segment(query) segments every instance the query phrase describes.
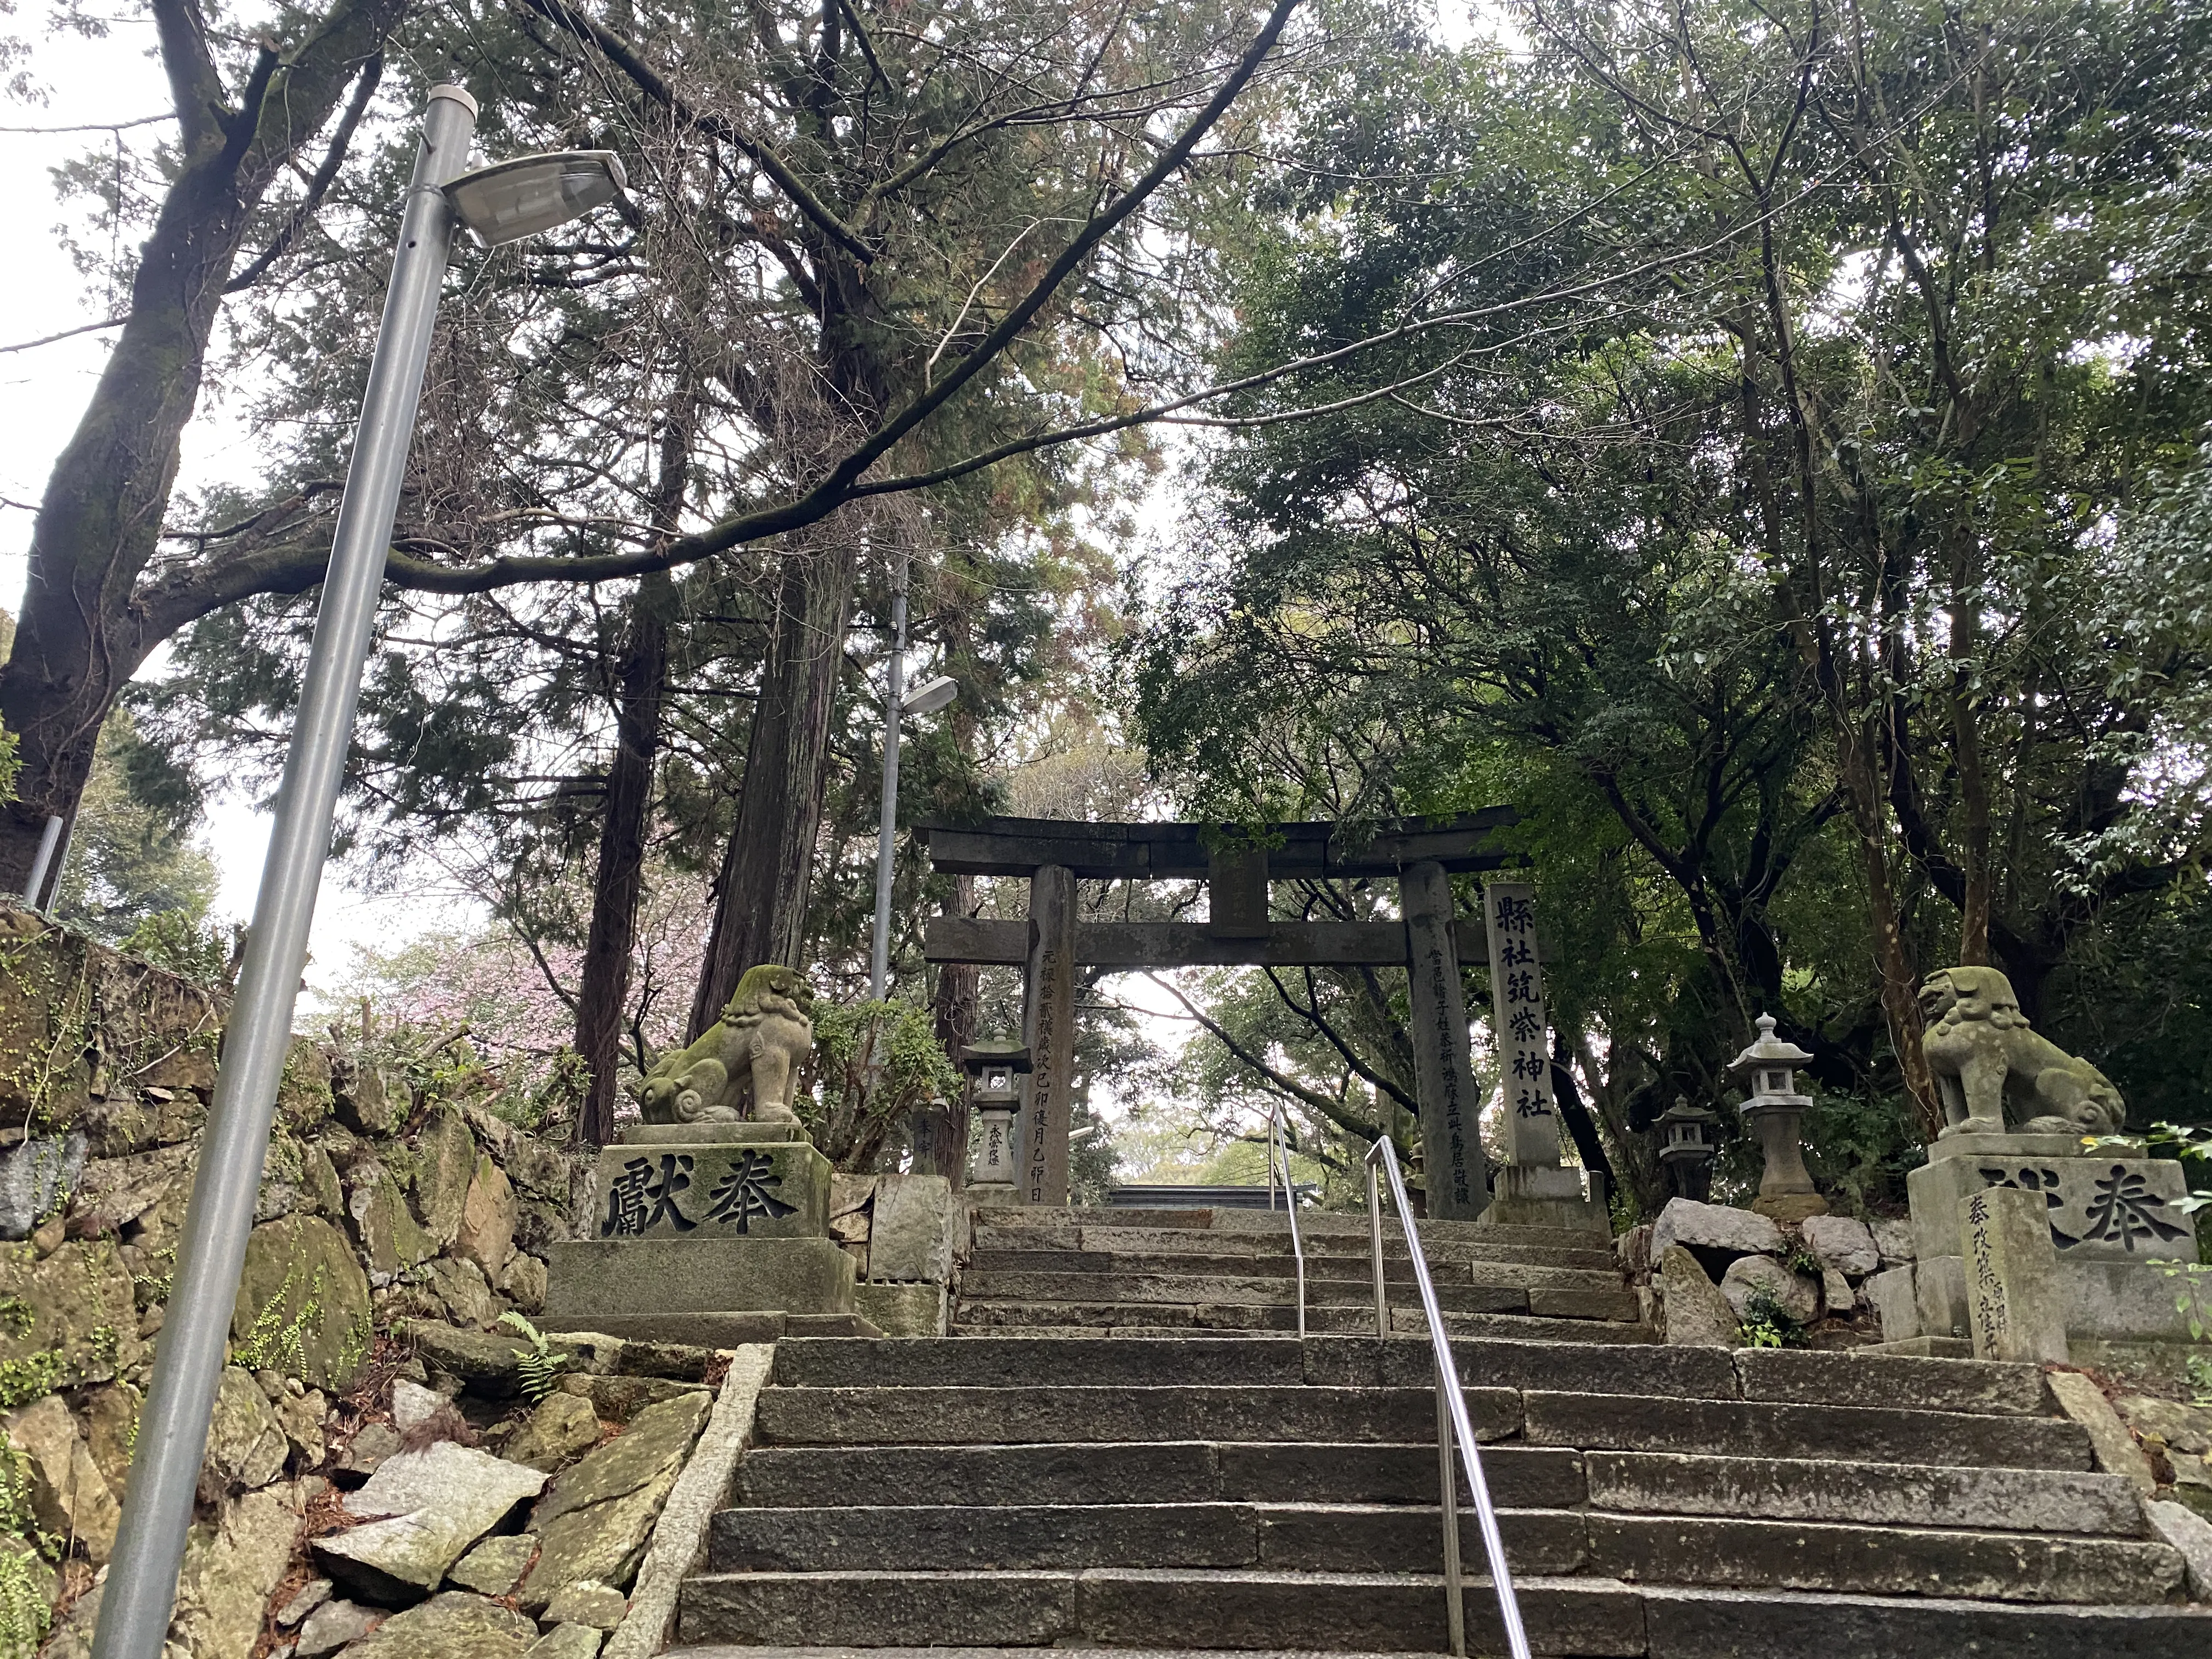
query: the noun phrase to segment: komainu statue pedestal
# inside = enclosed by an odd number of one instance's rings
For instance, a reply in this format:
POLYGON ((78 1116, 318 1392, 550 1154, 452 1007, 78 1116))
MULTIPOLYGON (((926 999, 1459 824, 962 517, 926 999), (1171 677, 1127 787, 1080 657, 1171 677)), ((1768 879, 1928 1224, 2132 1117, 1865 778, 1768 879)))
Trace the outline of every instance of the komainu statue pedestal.
POLYGON ((1973 1194, 2007 1188, 2037 1195, 2055 1253, 2056 1294, 2074 1363, 2124 1375, 2179 1376, 2189 1353, 2212 1354, 2212 1349, 2193 1345, 2184 1302, 2197 1255, 2194 1217, 2179 1206, 2188 1190, 2183 1168, 2177 1161, 2088 1151, 2079 1136, 2050 1133, 1963 1133, 1947 1135, 1929 1146, 1928 1164, 1910 1172, 1907 1181, 1917 1256, 1913 1279, 1922 1333, 1936 1352, 1953 1352, 1972 1333, 1968 1264, 1961 1258, 1960 1205, 1973 1194))
POLYGON ((854 1259, 829 1235, 831 1166, 796 1122, 711 1122, 635 1124, 599 1154, 592 1237, 551 1246, 544 1324, 550 1330, 595 1330, 612 1336, 720 1346, 791 1334, 872 1334, 855 1311, 854 1259))

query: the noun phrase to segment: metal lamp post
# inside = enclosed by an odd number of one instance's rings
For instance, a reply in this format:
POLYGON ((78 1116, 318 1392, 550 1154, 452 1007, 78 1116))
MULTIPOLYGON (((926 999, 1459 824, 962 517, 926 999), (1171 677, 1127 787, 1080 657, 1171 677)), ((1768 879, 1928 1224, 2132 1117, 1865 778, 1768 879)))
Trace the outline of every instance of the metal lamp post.
POLYGON ((335 808, 453 229, 458 221, 489 246, 549 228, 617 198, 624 178, 611 151, 573 152, 523 159, 463 175, 478 106, 462 87, 441 84, 430 92, 323 591, 305 686, 283 771, 264 867, 178 1253, 174 1284, 155 1358, 94 1646, 94 1659, 158 1659, 163 1649, 242 1268, 319 883, 331 839, 335 808))
POLYGON ((893 641, 888 665, 875 903, 871 957, 871 1000, 883 1001, 888 988, 889 947, 902 716, 928 714, 947 705, 957 693, 957 683, 950 677, 939 676, 906 695, 903 687, 907 622, 909 554, 902 547, 893 572, 893 641))

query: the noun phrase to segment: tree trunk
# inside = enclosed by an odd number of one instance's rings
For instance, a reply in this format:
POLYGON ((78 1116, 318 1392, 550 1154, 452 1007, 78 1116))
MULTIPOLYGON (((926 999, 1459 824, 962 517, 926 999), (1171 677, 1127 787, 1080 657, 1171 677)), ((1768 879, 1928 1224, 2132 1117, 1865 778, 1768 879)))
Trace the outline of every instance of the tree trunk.
POLYGON ((856 550, 849 544, 786 556, 779 581, 776 618, 749 739, 738 817, 718 879, 714 924, 688 1029, 694 1038, 714 1023, 745 969, 765 963, 801 967, 808 897, 825 775, 824 763, 857 562, 856 550))
POLYGON ((589 1083, 574 1133, 581 1145, 604 1146, 615 1137, 615 1093, 657 753, 666 691, 667 644, 674 585, 666 572, 643 577, 632 600, 630 626, 621 673, 615 754, 609 772, 589 932, 583 961, 577 1009, 575 1046, 588 1071, 589 1083))
MULTIPOLYGON (((980 969, 974 964, 947 963, 940 967, 933 1005, 934 1036, 957 1066, 961 1050, 975 1041, 980 1000, 980 969)), ((942 1112, 931 1114, 929 1168, 917 1170, 946 1176, 957 1190, 964 1187, 969 1140, 969 1106, 964 1085, 958 1097, 942 1112)), ((951 915, 969 915, 975 908, 975 877, 963 876, 956 878, 951 915)))
POLYGON ((403 0, 341 0, 323 19, 302 18, 307 39, 287 64, 258 71, 246 109, 233 112, 197 19, 173 4, 155 7, 165 67, 177 102, 179 161, 131 280, 129 313, 81 422, 55 464, 33 524, 25 591, 14 645, 0 678, 0 722, 19 736, 18 799, 0 806, 0 890, 22 891, 49 816, 71 817, 89 773, 100 728, 122 688, 169 628, 138 593, 138 580, 155 551, 179 460, 180 435, 196 405, 210 334, 239 253, 270 183, 313 137, 364 61, 374 56, 404 9, 403 0))

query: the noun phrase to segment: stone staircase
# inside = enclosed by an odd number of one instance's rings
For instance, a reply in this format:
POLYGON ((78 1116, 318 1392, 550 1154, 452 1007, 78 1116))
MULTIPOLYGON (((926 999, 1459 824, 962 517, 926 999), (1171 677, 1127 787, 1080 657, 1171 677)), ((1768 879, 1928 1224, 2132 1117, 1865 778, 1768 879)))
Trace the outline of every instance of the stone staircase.
MULTIPOLYGON (((1295 1262, 1285 1215, 1249 1210, 1060 1210, 1010 1208, 979 1212, 971 1259, 963 1274, 953 1322, 961 1333, 1027 1331, 1036 1334, 1151 1334, 1296 1329, 1295 1262)), ((1446 1320, 1455 1335, 1510 1335, 1565 1341, 1649 1340, 1606 1239, 1565 1230, 1431 1222, 1422 1228, 1425 1250, 1446 1320)), ((1309 1334, 1374 1333, 1369 1226, 1363 1216, 1313 1213, 1300 1217, 1307 1261, 1309 1334)), ((1403 1236, 1391 1222, 1385 1228, 1386 1289, 1395 1330, 1419 1334, 1424 1328, 1403 1236)))
MULTIPOLYGON (((1430 1349, 1412 1335, 1288 1335, 1287 1258, 1262 1222, 1066 1214, 1041 1223, 986 1216, 959 1304, 963 1334, 933 1340, 783 1340, 733 1492, 682 1599, 678 1636, 690 1653, 948 1648, 1434 1653, 1446 1649, 1430 1349)), ((2087 1436, 2056 1411, 2035 1367, 1880 1356, 1652 1345, 1619 1282, 1588 1246, 1437 1226, 1431 1269, 1452 1289, 1455 1348, 1535 1653, 1662 1659, 2212 1659, 2212 1608, 2182 1605, 2183 1559, 2148 1533, 2133 1487, 2094 1469, 2087 1436)), ((1373 1328, 1362 1231, 1309 1242, 1315 1328, 1373 1328)), ((1471 1651, 1504 1651, 1475 1527, 1462 1523, 1471 1651)))

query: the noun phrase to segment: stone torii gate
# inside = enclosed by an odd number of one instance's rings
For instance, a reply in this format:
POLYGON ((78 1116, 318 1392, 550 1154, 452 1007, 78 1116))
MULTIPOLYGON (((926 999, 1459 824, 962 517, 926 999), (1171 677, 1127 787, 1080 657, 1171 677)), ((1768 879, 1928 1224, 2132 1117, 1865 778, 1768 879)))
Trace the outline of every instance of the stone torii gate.
MULTIPOLYGON (((1222 966, 1402 966, 1410 969, 1412 1032, 1431 1215, 1473 1219, 1491 1202, 1477 1121, 1481 1103, 1474 1084, 1460 962, 1492 956, 1486 919, 1455 918, 1449 874, 1500 869, 1509 859, 1489 846, 1489 832, 1517 822, 1516 809, 1500 806, 1444 820, 1404 820, 1357 838, 1325 822, 1273 825, 1263 850, 1210 851, 1206 842, 1240 835, 1233 827, 1188 823, 1100 823, 996 817, 968 825, 920 825, 915 832, 939 873, 1029 879, 1028 917, 1018 921, 938 916, 927 923, 924 954, 931 963, 1022 966, 1025 970, 1024 1037, 1033 1062, 1023 1117, 1019 1189, 1023 1202, 1060 1206, 1067 1201, 1076 969, 1222 966), (1079 879, 1199 879, 1208 884, 1210 920, 1202 923, 1078 921, 1074 884, 1079 879), (1395 877, 1401 887, 1401 921, 1272 921, 1267 885, 1273 879, 1395 877)), ((1525 1094, 1510 1139, 1551 1147, 1531 1160, 1558 1164, 1557 1127, 1547 1078, 1525 1094)))

